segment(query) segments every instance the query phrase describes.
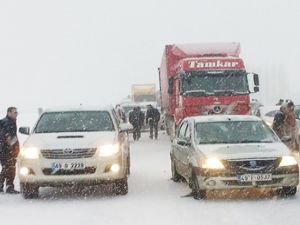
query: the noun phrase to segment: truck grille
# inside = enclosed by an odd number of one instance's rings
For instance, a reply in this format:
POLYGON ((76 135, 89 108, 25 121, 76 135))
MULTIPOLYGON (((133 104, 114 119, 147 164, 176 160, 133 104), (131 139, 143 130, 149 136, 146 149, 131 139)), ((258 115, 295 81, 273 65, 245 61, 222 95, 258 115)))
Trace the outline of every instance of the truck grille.
POLYGON ((70 159, 85 158, 89 158, 93 157, 97 149, 95 148, 89 148, 85 149, 51 149, 45 150, 47 149, 41 150, 41 153, 44 158, 51 159, 70 159))

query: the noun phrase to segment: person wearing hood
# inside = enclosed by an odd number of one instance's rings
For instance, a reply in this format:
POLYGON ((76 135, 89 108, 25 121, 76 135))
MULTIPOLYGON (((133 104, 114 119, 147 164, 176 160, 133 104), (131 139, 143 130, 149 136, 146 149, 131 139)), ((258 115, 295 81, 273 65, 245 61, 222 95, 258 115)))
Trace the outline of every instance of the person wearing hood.
POLYGON ((283 139, 284 135, 285 117, 285 105, 283 105, 280 107, 280 111, 279 111, 275 114, 272 126, 272 128, 280 139, 283 139))
POLYGON ((20 193, 14 189, 14 182, 16 171, 16 167, 17 157, 19 153, 19 143, 17 135, 17 124, 16 124, 18 113, 16 107, 9 107, 7 111, 7 115, 4 119, 0 120, 0 139, 1 151, 0 149, 1 158, 0 156, 2 169, 0 175, 0 192, 4 192, 4 185, 6 182, 6 193, 13 194, 20 193))

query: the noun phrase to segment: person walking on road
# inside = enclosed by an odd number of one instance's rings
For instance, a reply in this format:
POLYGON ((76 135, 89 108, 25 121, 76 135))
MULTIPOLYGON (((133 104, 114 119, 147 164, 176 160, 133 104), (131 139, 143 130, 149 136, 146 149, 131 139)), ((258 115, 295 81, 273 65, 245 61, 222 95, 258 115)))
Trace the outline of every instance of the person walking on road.
POLYGON ((16 107, 9 107, 7 111, 7 115, 4 119, 0 120, 0 145, 1 163, 2 169, 0 175, 0 192, 4 192, 4 185, 6 182, 6 193, 14 194, 18 194, 19 192, 15 190, 14 186, 14 182, 16 170, 17 157, 19 153, 19 143, 17 135, 17 127, 16 123, 18 114, 16 107))
POLYGON ((280 107, 280 111, 279 111, 275 114, 272 126, 272 128, 280 139, 282 140, 284 136, 284 131, 285 115, 285 105, 283 105, 280 107))
POLYGON ((160 120, 160 114, 158 110, 151 105, 148 105, 147 107, 146 120, 147 125, 149 122, 150 130, 150 138, 153 139, 153 133, 154 131, 155 139, 159 138, 158 137, 158 124, 160 120))
POLYGON ((299 152, 299 149, 298 131, 297 128, 296 119, 295 115, 294 110, 295 107, 293 101, 289 101, 280 107, 280 111, 275 115, 272 127, 275 132, 280 139, 293 151, 299 152))
POLYGON ((140 107, 135 107, 129 114, 129 122, 132 124, 133 128, 133 139, 135 140, 139 140, 141 136, 141 129, 144 123, 144 114, 141 110, 140 107))
POLYGON ((284 132, 285 136, 290 138, 290 140, 287 144, 290 149, 294 152, 299 152, 299 148, 298 131, 297 127, 296 118, 294 110, 295 106, 293 102, 292 101, 288 101, 286 104, 285 111, 284 109, 285 113, 284 132))

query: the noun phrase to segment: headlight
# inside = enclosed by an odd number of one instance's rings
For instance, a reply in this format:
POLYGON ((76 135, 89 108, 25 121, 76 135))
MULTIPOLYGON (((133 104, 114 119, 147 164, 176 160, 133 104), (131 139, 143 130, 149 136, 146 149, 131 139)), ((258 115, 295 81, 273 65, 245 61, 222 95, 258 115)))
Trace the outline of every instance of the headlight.
POLYGON ((20 153, 21 157, 29 159, 38 159, 39 157, 39 149, 34 147, 25 147, 21 149, 20 153))
POLYGON ((221 161, 215 158, 208 158, 208 160, 207 158, 202 166, 202 168, 209 169, 224 169, 224 166, 221 161))
POLYGON ((117 144, 113 144, 115 145, 104 145, 99 148, 99 156, 112 156, 118 153, 120 148, 121 147, 117 144))
POLYGON ((297 164, 297 163, 296 159, 292 156, 283 156, 281 161, 279 167, 288 166, 298 165, 297 164))

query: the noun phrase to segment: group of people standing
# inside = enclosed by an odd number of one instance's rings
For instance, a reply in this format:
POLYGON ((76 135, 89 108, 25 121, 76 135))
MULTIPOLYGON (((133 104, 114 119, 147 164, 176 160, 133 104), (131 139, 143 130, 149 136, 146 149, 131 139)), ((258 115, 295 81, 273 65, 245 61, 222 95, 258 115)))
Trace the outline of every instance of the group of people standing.
POLYGON ((144 125, 145 120, 146 120, 146 124, 149 124, 150 130, 150 138, 153 139, 153 138, 157 139, 158 137, 158 126, 160 119, 160 114, 158 110, 151 105, 148 105, 147 108, 146 116, 139 106, 135 107, 129 114, 129 122, 132 124, 133 128, 133 139, 135 140, 139 140, 141 136, 141 130, 144 125))
POLYGON ((280 111, 277 113, 275 115, 272 127, 275 132, 278 136, 292 151, 297 152, 299 151, 298 129, 297 126, 295 112, 294 113, 295 106, 293 102, 292 101, 289 101, 285 102, 281 102, 280 111))
POLYGON ((17 158, 19 153, 19 143, 17 135, 17 126, 16 122, 17 120, 18 112, 16 107, 9 107, 7 110, 7 114, 5 118, 0 121, 0 162, 1 166, 0 181, 0 193, 5 191, 4 187, 6 183, 6 193, 13 194, 18 194, 19 192, 15 190, 14 185, 17 158))

